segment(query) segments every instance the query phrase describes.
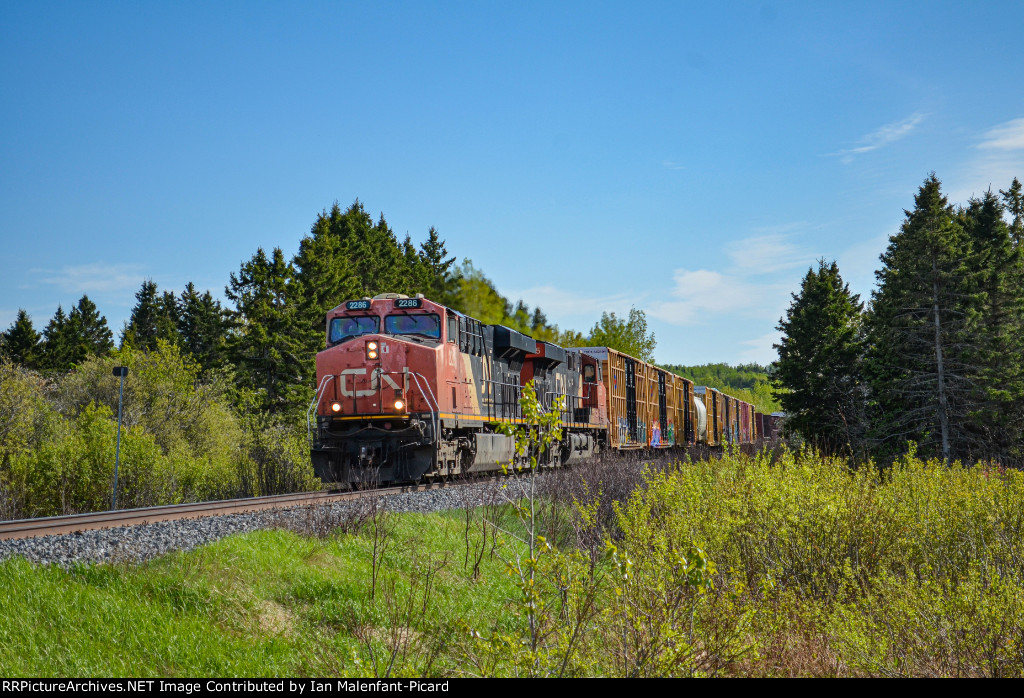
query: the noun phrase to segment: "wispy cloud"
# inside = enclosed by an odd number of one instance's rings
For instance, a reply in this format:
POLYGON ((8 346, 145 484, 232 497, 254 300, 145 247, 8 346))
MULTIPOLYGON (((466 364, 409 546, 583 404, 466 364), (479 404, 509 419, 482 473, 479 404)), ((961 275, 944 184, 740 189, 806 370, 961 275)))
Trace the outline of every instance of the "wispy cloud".
POLYGON ((758 283, 741 273, 729 272, 725 273, 706 269, 691 270, 678 268, 674 273, 674 285, 667 300, 656 302, 647 307, 647 311, 651 316, 675 325, 694 325, 714 323, 729 315, 734 319, 776 317, 780 309, 785 307, 787 284, 774 282, 758 283))
POLYGON ((671 299, 657 302, 650 306, 648 311, 652 316, 669 323, 680 325, 699 324, 720 315, 742 311, 747 304, 751 290, 748 283, 738 277, 706 269, 691 270, 678 268, 674 273, 674 286, 670 293, 671 299))
POLYGON ((674 170, 682 170, 686 169, 685 165, 673 161, 667 160, 663 160, 662 165, 665 169, 674 170))
POLYGON ((978 144, 978 149, 985 150, 996 150, 1007 151, 1024 149, 1024 117, 1008 121, 993 128, 984 135, 985 140, 978 144))
POLYGON ((74 266, 64 266, 59 269, 31 269, 30 273, 38 283, 55 286, 64 292, 74 294, 102 293, 133 290, 140 286, 145 277, 141 266, 129 264, 107 264, 102 261, 74 266))
MULTIPOLYGON (((673 275, 673 286, 667 299, 648 306, 647 312, 658 319, 677 325, 705 324, 725 315, 737 317, 777 317, 788 301, 791 279, 778 280, 776 273, 803 266, 811 266, 818 255, 794 241, 792 234, 757 235, 730 243, 725 250, 730 262, 723 270, 677 268, 673 275)), ((800 225, 789 223, 758 230, 795 230, 800 225)))
POLYGON ((754 274, 765 274, 810 264, 817 256, 794 242, 791 235, 773 234, 751 237, 732 243, 727 250, 735 269, 754 274))
POLYGON ((977 151, 961 165, 960 169, 944 180, 949 186, 946 194, 953 202, 964 203, 971 197, 980 196, 991 187, 993 191, 1007 188, 1015 177, 1024 177, 1024 118, 1017 118, 997 125, 985 132, 975 147, 977 151))
POLYGON ((925 115, 921 113, 915 113, 903 120, 887 124, 864 136, 858 141, 859 145, 853 148, 841 150, 828 155, 839 157, 841 161, 846 164, 852 162, 855 156, 876 150, 884 146, 902 139, 912 132, 923 119, 925 115))

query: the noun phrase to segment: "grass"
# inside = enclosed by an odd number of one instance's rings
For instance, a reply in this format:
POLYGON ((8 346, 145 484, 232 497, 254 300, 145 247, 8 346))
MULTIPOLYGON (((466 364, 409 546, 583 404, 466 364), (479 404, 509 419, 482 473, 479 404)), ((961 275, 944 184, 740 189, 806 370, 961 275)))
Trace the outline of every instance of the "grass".
MULTIPOLYGON (((67 571, 14 559, 0 563, 0 674, 7 676, 266 676, 303 674, 340 675, 374 673, 351 657, 360 655, 360 643, 352 631, 387 623, 388 605, 408 594, 415 567, 426 559, 452 558, 452 550, 463 543, 463 525, 454 515, 396 515, 391 554, 374 600, 369 598, 372 534, 345 534, 324 539, 305 537, 280 529, 230 537, 192 552, 172 554, 143 565, 80 566, 67 571)), ((501 564, 488 558, 479 579, 471 580, 453 563, 440 571, 429 601, 430 611, 444 617, 454 615, 482 624, 511 592, 501 564)))
POLYGON ((1021 676, 1024 671, 1024 475, 1017 471, 924 463, 911 456, 883 473, 805 454, 786 452, 644 468, 606 463, 549 478, 540 521, 553 546, 530 560, 510 533, 523 534, 510 505, 426 515, 374 513, 326 534, 324 521, 309 528, 319 536, 274 529, 232 537, 188 553, 172 554, 140 566, 40 567, 19 559, 0 562, 0 674, 7 676, 273 676, 631 675, 882 676, 1021 676), (535 570, 535 584, 521 582, 520 571, 535 570))

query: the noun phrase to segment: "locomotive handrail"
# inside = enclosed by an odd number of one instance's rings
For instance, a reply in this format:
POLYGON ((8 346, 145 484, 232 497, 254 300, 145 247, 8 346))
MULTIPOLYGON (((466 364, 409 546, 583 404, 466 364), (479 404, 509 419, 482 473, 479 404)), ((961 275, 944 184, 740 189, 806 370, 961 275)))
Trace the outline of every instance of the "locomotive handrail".
MULTIPOLYGON (((434 438, 439 440, 440 436, 439 419, 439 405, 426 378, 417 372, 410 371, 406 368, 407 374, 412 376, 425 399, 429 391, 430 398, 434 405, 433 411, 431 412, 434 429, 434 438), (423 378, 423 384, 427 387, 425 392, 420 383, 420 378, 423 378)), ((430 406, 428 401, 428 407, 430 406)))
POLYGON ((326 385, 329 380, 333 380, 334 376, 335 375, 329 374, 322 379, 317 389, 313 400, 307 412, 307 436, 312 444, 311 419, 311 414, 318 407, 321 400, 326 389, 326 385))
MULTIPOLYGON (((482 381, 486 384, 489 383, 495 386, 500 386, 503 390, 501 405, 506 406, 511 405, 515 417, 521 417, 521 407, 520 402, 522 388, 523 386, 517 383, 494 380, 493 378, 482 381), (510 393, 513 400, 507 401, 504 399, 506 390, 510 393)), ((490 417, 496 419, 505 418, 499 417, 494 409, 495 405, 493 396, 488 407, 490 417)), ((492 390, 492 396, 494 391, 492 390)))
MULTIPOLYGON (((566 392, 548 391, 544 393, 546 398, 549 396, 562 397, 566 397, 566 404, 561 412, 562 414, 563 423, 577 423, 573 410, 580 409, 586 397, 574 395, 570 395, 566 392)), ((554 403, 554 399, 548 398, 545 407, 546 409, 551 407, 554 403)))
POLYGON ((416 385, 427 404, 429 409, 431 401, 433 403, 433 407, 430 412, 435 435, 439 434, 439 415, 440 411, 439 404, 430 387, 429 381, 421 374, 417 372, 409 370, 407 366, 401 371, 384 371, 377 369, 377 375, 411 375, 416 383, 416 385), (423 379, 423 384, 419 383, 421 378, 423 379))

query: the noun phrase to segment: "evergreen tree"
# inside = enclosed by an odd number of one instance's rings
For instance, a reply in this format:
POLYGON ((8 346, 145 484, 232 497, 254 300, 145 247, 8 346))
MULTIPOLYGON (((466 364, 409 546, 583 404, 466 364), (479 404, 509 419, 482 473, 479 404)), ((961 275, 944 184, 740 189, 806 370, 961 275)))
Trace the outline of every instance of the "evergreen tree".
POLYGON ((98 312, 97 308, 87 295, 83 296, 67 316, 60 305, 43 332, 42 357, 40 363, 41 368, 56 371, 65 371, 82 362, 90 355, 105 355, 113 348, 112 333, 109 329, 105 318, 98 312))
POLYGON ((58 306, 56 313, 43 330, 43 345, 41 368, 52 371, 66 371, 72 368, 74 364, 84 358, 75 322, 64 313, 62 306, 58 306))
POLYGON ((1014 450, 1017 458, 1022 455, 1020 434, 1024 432, 1024 303, 1023 248, 1015 244, 1009 227, 1003 219, 1003 205, 989 190, 982 199, 972 199, 959 217, 971 245, 971 254, 967 260, 969 275, 977 295, 978 310, 973 331, 977 346, 969 361, 973 376, 982 391, 981 400, 970 426, 976 455, 1006 461, 1014 450))
POLYGON ((40 368, 42 356, 41 336, 34 328, 31 320, 25 309, 19 309, 15 322, 0 336, 0 355, 1 355, 28 368, 36 369, 40 368))
POLYGON ((193 283, 189 282, 178 300, 178 332, 183 348, 191 354, 204 372, 223 365, 228 326, 228 318, 219 301, 215 300, 208 290, 200 295, 193 283))
POLYGON ((511 314, 511 323, 506 323, 517 329, 522 328, 527 334, 531 333, 533 329, 531 325, 531 314, 524 301, 520 299, 516 304, 514 310, 511 314))
POLYGON ((406 272, 409 278, 405 287, 412 290, 406 291, 410 296, 420 292, 426 295, 425 291, 429 289, 430 281, 427 270, 422 264, 420 258, 409 234, 407 234, 401 245, 402 258, 406 272))
POLYGON ((423 293, 433 301, 447 305, 454 303, 458 293, 458 280, 453 267, 455 256, 448 258, 445 243, 440 237, 436 229, 432 226, 429 230, 427 239, 421 245, 418 253, 422 270, 426 279, 423 293))
POLYGON ((618 318, 615 313, 603 313, 601 319, 592 329, 587 341, 587 346, 606 346, 647 362, 652 362, 656 340, 653 332, 648 332, 646 316, 642 310, 631 308, 628 318, 618 318))
POLYGON ((968 240, 941 190, 940 182, 932 173, 916 193, 914 211, 905 211, 905 221, 881 257, 883 268, 875 273, 878 283, 868 316, 868 348, 866 364, 871 386, 873 432, 884 452, 895 453, 910 439, 920 443, 923 452, 939 456, 945 461, 970 455, 970 445, 963 427, 977 404, 977 393, 968 361, 973 349, 970 327, 974 316, 974 293, 966 260, 971 251, 968 240))
POLYGON ((1010 235, 1015 245, 1020 246, 1024 240, 1024 194, 1020 181, 1015 177, 1008 190, 1000 190, 1006 210, 1008 211, 1012 218, 1010 228, 1010 235))
POLYGON ((80 345, 77 362, 89 355, 103 356, 107 354, 114 346, 112 333, 107 324, 106 318, 99 313, 95 304, 89 299, 87 295, 83 295, 76 307, 71 310, 70 321, 77 334, 77 339, 80 345))
POLYGON ((351 235, 346 217, 335 204, 330 212, 321 213, 313 225, 310 234, 300 242, 299 250, 293 261, 294 273, 290 291, 295 318, 295 337, 301 347, 300 354, 303 358, 304 371, 313 374, 315 355, 325 347, 325 320, 327 312, 348 299, 361 297, 363 289, 356 281, 355 272, 343 247, 343 235, 351 235))
POLYGON ((300 408, 312 393, 309 357, 305 355, 295 311, 290 294, 294 267, 285 261, 282 251, 276 247, 270 258, 261 247, 248 262, 243 263, 237 276, 233 272, 225 291, 227 298, 235 304, 234 329, 228 340, 228 351, 238 371, 247 382, 261 391, 263 409, 279 412, 300 408))
POLYGON ((799 294, 792 294, 792 303, 776 328, 783 334, 780 344, 774 345, 780 356, 774 367, 773 378, 779 401, 787 415, 787 429, 794 430, 826 453, 835 454, 845 451, 851 455, 864 436, 864 393, 861 374, 862 336, 862 305, 857 295, 851 293, 841 277, 836 262, 827 264, 821 259, 817 270, 809 269, 803 280, 799 294))
POLYGON ((172 292, 159 293, 156 283, 147 278, 135 295, 137 302, 122 333, 121 345, 151 351, 157 349, 157 341, 161 339, 176 345, 179 341, 177 330, 178 323, 176 298, 172 292))
POLYGON ((313 237, 328 235, 336 236, 339 245, 337 254, 346 259, 351 273, 351 287, 345 295, 337 299, 335 305, 346 297, 371 297, 380 293, 391 292, 412 294, 418 291, 416 277, 408 267, 404 253, 382 213, 376 225, 358 199, 343 213, 335 202, 330 212, 323 212, 314 225, 313 237))
POLYGON ((534 311, 530 323, 531 331, 538 332, 548 325, 546 316, 538 306, 534 311))

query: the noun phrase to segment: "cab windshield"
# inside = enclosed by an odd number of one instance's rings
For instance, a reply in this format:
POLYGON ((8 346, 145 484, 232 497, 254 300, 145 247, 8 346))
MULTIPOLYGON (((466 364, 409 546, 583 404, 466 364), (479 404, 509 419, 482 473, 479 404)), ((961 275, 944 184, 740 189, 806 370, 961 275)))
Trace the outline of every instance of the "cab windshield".
POLYGON ((439 316, 435 314, 418 314, 416 315, 390 315, 385 318, 385 333, 393 335, 418 335, 434 339, 440 339, 441 327, 439 316))
POLYGON ((376 316, 354 316, 352 317, 338 317, 331 320, 329 331, 329 343, 333 345, 361 335, 378 333, 380 318, 376 316))

